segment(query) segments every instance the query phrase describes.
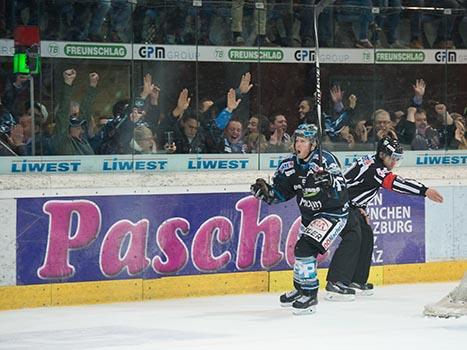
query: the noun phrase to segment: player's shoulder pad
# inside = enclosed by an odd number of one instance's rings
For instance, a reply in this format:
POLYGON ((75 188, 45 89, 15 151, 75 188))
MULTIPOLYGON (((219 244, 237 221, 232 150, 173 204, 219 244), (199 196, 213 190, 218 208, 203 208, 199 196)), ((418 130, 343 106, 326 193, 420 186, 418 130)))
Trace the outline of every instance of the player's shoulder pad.
POLYGON ((331 152, 325 151, 323 149, 323 158, 326 168, 330 173, 335 174, 341 174, 340 163, 338 160, 331 152))
POLYGON ((294 171, 295 160, 293 156, 289 156, 281 161, 278 167, 277 172, 281 174, 285 174, 284 173, 288 175, 292 172, 292 169, 294 171))
POLYGON ((334 163, 339 166, 340 164, 340 163, 336 157, 335 155, 328 151, 324 150, 322 151, 322 155, 327 164, 329 165, 334 163))

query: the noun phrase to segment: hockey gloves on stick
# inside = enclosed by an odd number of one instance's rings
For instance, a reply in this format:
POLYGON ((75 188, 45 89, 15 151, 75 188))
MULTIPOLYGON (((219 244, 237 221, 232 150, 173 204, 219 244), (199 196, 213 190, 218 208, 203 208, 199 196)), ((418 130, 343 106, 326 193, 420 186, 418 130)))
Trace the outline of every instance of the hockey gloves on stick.
POLYGON ((271 187, 264 179, 260 178, 256 180, 255 184, 251 185, 250 189, 252 194, 257 198, 262 200, 269 204, 273 203, 274 197, 274 192, 271 187))
POLYGON ((332 187, 333 181, 332 175, 328 172, 324 170, 314 173, 313 176, 314 182, 316 186, 318 186, 324 190, 328 190, 332 187))

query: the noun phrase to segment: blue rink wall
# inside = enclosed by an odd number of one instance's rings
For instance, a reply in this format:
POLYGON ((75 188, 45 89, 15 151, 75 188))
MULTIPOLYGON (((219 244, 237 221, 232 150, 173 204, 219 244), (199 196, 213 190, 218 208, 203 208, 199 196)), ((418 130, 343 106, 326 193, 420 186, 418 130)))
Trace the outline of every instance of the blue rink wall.
MULTIPOLYGON (((159 298, 241 293, 276 292, 291 288, 292 249, 298 226, 298 213, 294 202, 272 207, 260 204, 247 193, 248 185, 258 176, 268 177, 272 173, 257 171, 232 174, 225 172, 188 174, 184 173, 161 175, 133 174, 125 175, 13 176, 4 179, 0 208, 1 212, 0 273, 0 309, 141 300, 159 298)), ((376 284, 406 283, 460 279, 467 266, 467 221, 465 213, 467 201, 467 167, 440 167, 436 168, 400 168, 397 172, 406 177, 421 179, 425 184, 439 188, 446 201, 439 205, 419 197, 400 196, 384 191, 369 208, 376 239, 370 280, 376 284)), ((319 278, 325 280, 329 257, 320 265, 319 278)))

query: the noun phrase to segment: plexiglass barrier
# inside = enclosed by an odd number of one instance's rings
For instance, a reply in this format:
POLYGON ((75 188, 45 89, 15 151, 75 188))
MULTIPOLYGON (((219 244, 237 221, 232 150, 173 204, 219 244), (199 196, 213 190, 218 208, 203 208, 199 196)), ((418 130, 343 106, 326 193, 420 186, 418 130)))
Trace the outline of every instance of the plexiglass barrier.
POLYGON ((325 148, 337 152, 346 166, 356 154, 374 152, 377 141, 386 135, 398 138, 408 153, 402 165, 466 164, 466 133, 467 11, 463 2, 441 1, 318 1, 315 7, 313 1, 47 1, 0 1, 1 23, 0 56, 2 71, 0 82, 2 107, 0 172, 4 174, 40 172, 99 172, 274 169, 283 155, 293 151, 293 132, 302 122, 318 123, 316 101, 317 57, 320 65, 322 143, 325 148), (21 25, 38 26, 40 33, 41 72, 33 75, 13 73, 15 47, 14 30, 21 25))

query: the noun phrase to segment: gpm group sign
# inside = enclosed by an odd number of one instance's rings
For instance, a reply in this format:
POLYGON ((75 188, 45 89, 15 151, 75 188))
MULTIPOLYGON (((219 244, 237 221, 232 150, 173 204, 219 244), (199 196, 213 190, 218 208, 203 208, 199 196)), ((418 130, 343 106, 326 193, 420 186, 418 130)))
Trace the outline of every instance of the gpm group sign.
POLYGON ((165 59, 166 55, 166 51, 164 47, 158 46, 141 46, 138 51, 140 57, 143 58, 161 59, 165 59))
MULTIPOLYGON (((329 53, 331 52, 325 53, 321 52, 319 56, 320 62, 327 63, 344 63, 350 60, 350 56, 348 53, 335 53, 337 52, 329 53)), ((312 63, 316 61, 316 54, 315 50, 309 49, 299 49, 294 52, 294 57, 295 61, 302 62, 307 62, 312 63)))
MULTIPOLYGON (((21 198, 17 200, 17 284, 28 284, 137 278, 155 278, 168 275, 185 275, 246 271, 290 269, 294 262, 293 251, 300 224, 299 214, 295 200, 272 206, 266 205, 247 193, 206 193, 202 194, 190 194, 105 196, 62 198, 21 198)), ((377 238, 374 259, 374 263, 424 262, 424 211, 423 198, 396 195, 384 192, 372 206, 371 216, 377 238)))
POLYGON ((197 50, 195 46, 174 46, 176 45, 169 46, 143 45, 136 48, 137 58, 142 59, 164 60, 169 61, 194 61, 200 57, 200 54, 197 50))
POLYGON ((443 62, 447 63, 448 62, 450 63, 457 62, 457 53, 453 51, 437 51, 435 54, 435 58, 436 62, 443 62))

